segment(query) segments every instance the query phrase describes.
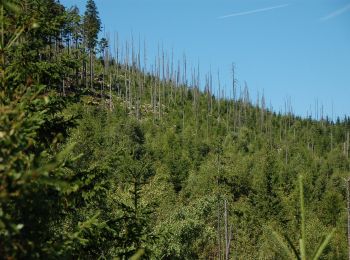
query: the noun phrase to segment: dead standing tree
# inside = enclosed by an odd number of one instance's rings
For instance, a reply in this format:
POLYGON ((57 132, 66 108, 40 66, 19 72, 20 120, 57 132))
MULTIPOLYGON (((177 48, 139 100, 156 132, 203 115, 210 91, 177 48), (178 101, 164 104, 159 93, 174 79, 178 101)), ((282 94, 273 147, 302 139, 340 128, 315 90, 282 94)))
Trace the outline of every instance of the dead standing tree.
POLYGON ((347 226, 348 244, 348 256, 349 260, 350 260, 350 177, 344 179, 346 185, 347 197, 347 226))

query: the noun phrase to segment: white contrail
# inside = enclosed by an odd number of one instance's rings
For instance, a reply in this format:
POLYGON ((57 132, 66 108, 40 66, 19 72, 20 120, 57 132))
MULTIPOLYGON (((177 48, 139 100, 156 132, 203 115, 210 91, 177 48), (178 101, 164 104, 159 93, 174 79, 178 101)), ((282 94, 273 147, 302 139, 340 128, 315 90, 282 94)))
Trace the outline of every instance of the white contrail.
POLYGON ((319 19, 322 21, 325 21, 333 18, 340 15, 345 12, 349 10, 350 10, 350 4, 349 4, 345 6, 344 7, 337 10, 319 19))
POLYGON ((228 15, 217 17, 218 19, 222 19, 232 17, 247 15, 256 13, 263 12, 271 10, 281 8, 286 7, 290 4, 284 4, 282 5, 273 6, 259 9, 258 9, 242 12, 237 13, 233 13, 228 15))

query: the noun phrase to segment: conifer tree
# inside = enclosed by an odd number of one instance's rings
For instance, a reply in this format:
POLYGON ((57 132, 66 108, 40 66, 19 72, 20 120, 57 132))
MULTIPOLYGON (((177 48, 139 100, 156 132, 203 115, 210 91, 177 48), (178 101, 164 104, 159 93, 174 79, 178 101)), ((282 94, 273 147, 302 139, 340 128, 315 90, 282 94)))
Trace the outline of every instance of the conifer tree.
MULTIPOLYGON (((62 10, 62 5, 48 1, 28 1, 26 6, 16 5, 13 0, 6 3, 10 6, 0 1, 2 29, 0 35, 2 39, 1 50, 2 58, 0 62, 1 74, 0 82, 2 87, 0 91, 0 197, 0 254, 2 259, 17 259, 54 258, 64 252, 65 239, 55 228, 62 210, 62 199, 69 188, 65 173, 71 160, 65 161, 68 149, 62 153, 58 152, 63 139, 67 136, 67 131, 74 123, 73 118, 64 118, 60 113, 67 103, 42 82, 44 72, 41 61, 32 53, 42 53, 50 47, 48 39, 53 33, 63 29, 62 24, 56 24, 55 16, 43 15, 34 8, 39 6, 43 10, 62 10), (27 66, 20 67, 21 63, 27 66), (39 24, 45 24, 45 28, 39 24)), ((63 69, 61 63, 50 64, 46 62, 47 67, 54 65, 58 73, 63 69)), ((55 78, 51 73, 49 79, 55 78)))
POLYGON ((88 48, 90 59, 90 86, 92 89, 93 85, 93 57, 94 51, 98 42, 98 33, 100 32, 101 28, 101 22, 99 16, 99 15, 95 2, 92 0, 88 0, 86 6, 86 10, 84 14, 83 24, 86 47, 88 48))

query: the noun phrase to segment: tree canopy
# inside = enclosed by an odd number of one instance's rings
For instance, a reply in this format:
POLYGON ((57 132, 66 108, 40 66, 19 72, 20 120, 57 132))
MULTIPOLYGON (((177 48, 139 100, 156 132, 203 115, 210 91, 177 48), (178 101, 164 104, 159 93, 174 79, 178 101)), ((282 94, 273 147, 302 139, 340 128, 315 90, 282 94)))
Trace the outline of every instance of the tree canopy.
POLYGON ((302 118, 292 114, 290 110, 280 114, 265 106, 265 96, 252 103, 247 87, 238 92, 233 76, 233 98, 223 95, 218 81, 218 92, 210 74, 205 76, 205 86, 200 86, 199 71, 192 69, 188 77, 185 59, 177 68, 166 53, 160 53, 150 70, 142 62, 146 51, 129 42, 123 47, 106 36, 99 41, 100 21, 94 1, 88 0, 85 14, 81 16, 77 8, 66 8, 54 0, 19 1, 3 0, 0 4, 1 9, 0 112, 0 256, 5 259, 89 259, 100 258, 113 259, 310 259, 344 259, 348 258, 347 229, 347 187, 350 169, 349 150, 350 117, 339 120, 302 118), (86 65, 90 59, 90 89, 86 84, 86 65), (93 52, 100 42, 100 53, 93 52), (111 48, 115 48, 115 58, 111 54, 111 48))

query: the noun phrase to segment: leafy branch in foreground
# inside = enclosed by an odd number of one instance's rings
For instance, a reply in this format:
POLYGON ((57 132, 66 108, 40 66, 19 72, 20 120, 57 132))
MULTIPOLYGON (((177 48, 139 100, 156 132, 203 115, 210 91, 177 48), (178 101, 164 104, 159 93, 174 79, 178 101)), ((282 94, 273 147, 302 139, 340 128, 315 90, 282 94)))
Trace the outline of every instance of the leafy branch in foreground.
POLYGON ((299 252, 293 244, 289 237, 284 237, 269 227, 266 227, 266 230, 269 232, 272 239, 276 244, 281 253, 288 259, 295 259, 302 260, 311 259, 315 260, 319 259, 325 249, 329 243, 335 231, 334 227, 331 232, 326 235, 315 251, 311 256, 307 255, 306 244, 306 227, 305 223, 306 221, 305 217, 306 215, 304 198, 303 181, 303 177, 301 174, 299 177, 299 183, 301 219, 301 224, 300 229, 301 237, 299 240, 299 252))

